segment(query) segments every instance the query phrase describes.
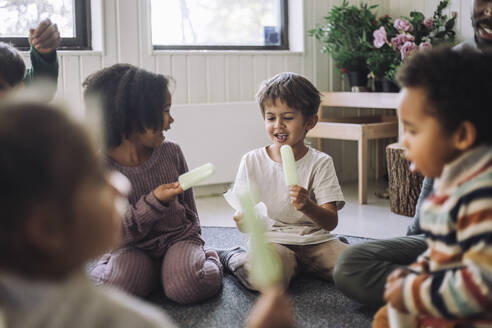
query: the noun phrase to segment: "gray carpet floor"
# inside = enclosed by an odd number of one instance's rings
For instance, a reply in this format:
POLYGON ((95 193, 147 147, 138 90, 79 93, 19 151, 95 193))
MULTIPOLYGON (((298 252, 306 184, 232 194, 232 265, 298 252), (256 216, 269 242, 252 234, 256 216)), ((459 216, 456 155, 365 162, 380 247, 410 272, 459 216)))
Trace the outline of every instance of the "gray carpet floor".
MULTIPOLYGON (((293 306, 297 327, 370 327, 374 310, 367 308, 348 298, 335 288, 332 283, 311 276, 301 275, 293 280, 288 292, 293 302, 293 306)), ((183 306, 166 299, 162 292, 157 292, 150 296, 150 302, 159 304, 174 320, 181 327, 244 327, 244 323, 249 311, 257 298, 258 294, 245 289, 231 274, 225 274, 222 291, 214 297, 202 303, 183 306)), ((236 228, 216 227, 202 227, 202 235, 206 242, 206 247, 215 248, 227 248, 245 244, 243 235, 236 228)), ((363 242, 368 239, 346 236, 351 244, 363 242)))

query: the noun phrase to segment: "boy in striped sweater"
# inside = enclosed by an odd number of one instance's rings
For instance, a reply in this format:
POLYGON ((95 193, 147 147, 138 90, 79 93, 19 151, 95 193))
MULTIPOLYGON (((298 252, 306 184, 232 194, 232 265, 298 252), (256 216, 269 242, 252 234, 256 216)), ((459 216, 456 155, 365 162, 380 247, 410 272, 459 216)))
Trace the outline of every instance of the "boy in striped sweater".
MULTIPOLYGON (((469 326, 485 322, 492 312, 492 136, 490 125, 490 93, 492 89, 492 53, 459 52, 445 48, 419 52, 399 71, 398 80, 402 88, 399 115, 404 128, 403 143, 412 171, 419 171, 426 176, 436 178, 433 192, 422 205, 420 224, 426 236, 428 248, 414 263, 405 268, 395 270, 387 279, 384 296, 385 300, 398 315, 407 313, 412 326, 418 326, 424 317, 452 319, 469 326)), ((375 315, 374 327, 387 327, 387 305, 375 315)))

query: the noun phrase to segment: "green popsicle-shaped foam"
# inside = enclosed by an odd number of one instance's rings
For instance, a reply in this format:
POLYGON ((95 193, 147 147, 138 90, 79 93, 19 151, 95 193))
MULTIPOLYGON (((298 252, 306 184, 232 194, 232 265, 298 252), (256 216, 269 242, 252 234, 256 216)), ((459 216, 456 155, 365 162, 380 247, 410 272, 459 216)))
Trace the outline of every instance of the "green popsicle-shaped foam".
POLYGON ((299 180, 296 167, 295 160, 291 146, 287 145, 283 145, 280 149, 281 156, 282 160, 282 164, 284 172, 286 183, 288 185, 299 185, 299 180))
POLYGON ((215 167, 212 163, 207 163, 190 171, 179 176, 178 180, 183 190, 186 190, 195 185, 199 183, 209 177, 215 173, 215 167))
POLYGON ((251 276, 253 284, 259 289, 265 288, 281 282, 282 276, 282 271, 280 259, 276 251, 267 241, 265 235, 265 227, 257 216, 254 208, 255 204, 253 193, 249 188, 238 193, 238 197, 241 203, 243 211, 243 218, 246 230, 250 234, 251 238, 250 246, 251 250, 251 276))

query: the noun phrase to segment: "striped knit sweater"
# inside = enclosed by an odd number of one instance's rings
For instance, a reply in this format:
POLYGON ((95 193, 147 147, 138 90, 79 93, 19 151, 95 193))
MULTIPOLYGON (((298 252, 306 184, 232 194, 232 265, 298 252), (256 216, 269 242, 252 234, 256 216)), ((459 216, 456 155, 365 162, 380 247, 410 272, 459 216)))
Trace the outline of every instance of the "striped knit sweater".
POLYGON ((406 307, 412 314, 432 317, 463 318, 483 315, 485 313, 492 313, 492 147, 483 145, 470 150, 445 167, 440 179, 436 180, 434 192, 424 203, 421 210, 420 225, 426 236, 428 248, 409 268, 411 273, 406 276, 403 287, 403 296, 406 307))
POLYGON ((155 148, 149 160, 139 166, 131 167, 121 165, 107 157, 108 169, 120 171, 131 181, 132 189, 128 197, 130 206, 123 220, 123 243, 140 249, 155 257, 161 257, 171 244, 181 240, 190 239, 202 244, 201 231, 192 189, 191 188, 179 195, 176 200, 168 205, 163 204, 153 195, 153 190, 160 185, 176 182, 181 174, 188 171, 187 163, 180 148, 176 143, 166 141, 160 146, 155 148))

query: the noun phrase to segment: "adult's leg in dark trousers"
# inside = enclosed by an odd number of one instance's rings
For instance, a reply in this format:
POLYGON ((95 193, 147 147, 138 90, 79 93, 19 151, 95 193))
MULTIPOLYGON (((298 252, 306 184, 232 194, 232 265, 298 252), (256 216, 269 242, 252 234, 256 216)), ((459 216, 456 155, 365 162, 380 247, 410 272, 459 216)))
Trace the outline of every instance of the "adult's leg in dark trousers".
POLYGON ((349 297, 359 302, 372 307, 379 307, 384 304, 383 297, 386 280, 388 275, 394 270, 399 267, 407 265, 415 261, 417 257, 428 248, 423 235, 401 237, 385 240, 372 241, 351 246, 344 250, 339 257, 336 264, 334 272, 334 279, 336 287, 349 297))

